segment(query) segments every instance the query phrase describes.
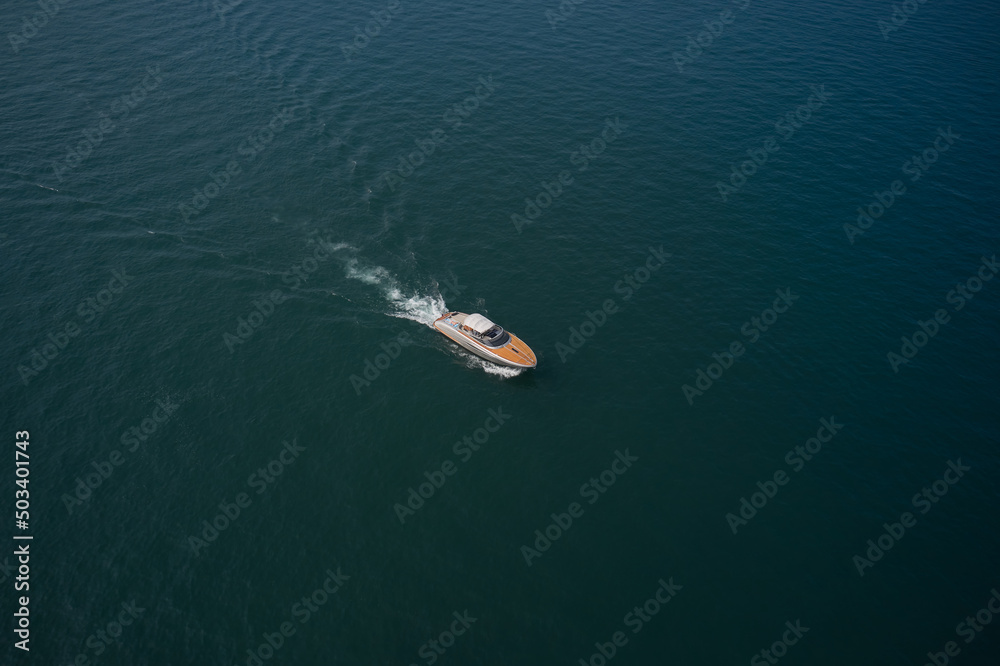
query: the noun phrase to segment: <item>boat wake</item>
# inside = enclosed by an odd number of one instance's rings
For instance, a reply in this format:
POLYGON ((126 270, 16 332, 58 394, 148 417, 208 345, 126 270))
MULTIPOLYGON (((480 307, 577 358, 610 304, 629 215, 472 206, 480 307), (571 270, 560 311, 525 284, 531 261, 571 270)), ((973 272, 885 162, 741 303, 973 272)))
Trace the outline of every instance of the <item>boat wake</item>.
POLYGON ((464 358, 466 367, 473 369, 480 369, 489 374, 497 376, 506 379, 515 377, 525 372, 523 368, 515 368, 497 365, 473 355, 463 352, 460 353, 467 358, 464 358))
POLYGON ((443 297, 436 289, 432 295, 406 294, 388 270, 380 266, 364 266, 358 258, 352 258, 345 264, 345 275, 349 278, 377 287, 393 308, 387 313, 391 316, 412 320, 433 328, 434 321, 447 312, 443 297))
MULTIPOLYGON (((414 321, 433 329, 435 321, 449 311, 436 284, 432 287, 429 294, 410 293, 401 286, 396 278, 384 266, 368 265, 355 257, 345 261, 345 277, 376 287, 391 307, 386 315, 414 321)), ((518 376, 523 373, 523 369, 506 367, 495 364, 456 348, 453 353, 459 354, 467 367, 471 369, 479 369, 489 374, 506 379, 518 376)))

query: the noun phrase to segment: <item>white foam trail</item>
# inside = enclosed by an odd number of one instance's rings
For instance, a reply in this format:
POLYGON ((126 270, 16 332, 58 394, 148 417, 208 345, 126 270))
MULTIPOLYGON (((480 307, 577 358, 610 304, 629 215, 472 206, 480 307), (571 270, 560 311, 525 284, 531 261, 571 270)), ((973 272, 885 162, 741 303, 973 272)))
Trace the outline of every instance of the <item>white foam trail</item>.
POLYGON ((361 266, 358 259, 354 258, 348 261, 345 267, 345 273, 347 277, 378 287, 394 309, 388 313, 392 316, 412 320, 433 328, 433 322, 448 311, 443 298, 437 290, 432 295, 407 294, 402 291, 389 271, 380 266, 361 266))
POLYGON ((342 242, 331 245, 328 244, 328 248, 332 251, 337 251, 343 249, 355 249, 351 245, 347 243, 342 242))
POLYGON ((505 379, 509 379, 518 376, 524 372, 524 370, 510 367, 501 366, 490 362, 475 356, 470 355, 466 362, 467 367, 473 369, 478 368, 488 373, 505 379))
POLYGON ((348 278, 356 279, 371 285, 379 285, 384 283, 393 281, 388 271, 384 268, 379 266, 369 267, 359 267, 360 262, 355 257, 346 262, 345 273, 348 278))
POLYGON ((397 312, 392 316, 413 320, 432 328, 434 322, 448 311, 442 296, 438 293, 430 296, 415 296, 405 297, 397 292, 393 301, 397 308, 397 312))

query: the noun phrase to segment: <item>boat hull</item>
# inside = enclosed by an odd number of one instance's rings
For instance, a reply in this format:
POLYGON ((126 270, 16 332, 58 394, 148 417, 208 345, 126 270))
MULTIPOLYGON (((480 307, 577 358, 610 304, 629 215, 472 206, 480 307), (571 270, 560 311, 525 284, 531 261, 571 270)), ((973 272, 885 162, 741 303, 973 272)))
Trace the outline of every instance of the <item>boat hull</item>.
POLYGON ((510 339, 507 343, 499 347, 488 347, 465 333, 459 328, 460 324, 451 318, 451 315, 460 315, 464 313, 450 313, 434 321, 434 327, 447 337, 467 350, 495 364, 515 368, 534 368, 537 362, 534 352, 516 336, 508 332, 510 339))

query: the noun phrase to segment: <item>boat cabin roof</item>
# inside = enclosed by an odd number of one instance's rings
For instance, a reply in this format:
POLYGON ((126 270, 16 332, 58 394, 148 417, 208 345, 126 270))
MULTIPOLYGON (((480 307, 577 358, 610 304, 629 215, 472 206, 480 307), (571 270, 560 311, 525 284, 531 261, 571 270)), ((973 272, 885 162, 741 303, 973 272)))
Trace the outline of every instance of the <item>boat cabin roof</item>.
POLYGON ((495 326, 494 322, 479 314, 469 314, 464 321, 464 325, 468 327, 477 333, 482 334, 486 332, 494 326, 495 326))

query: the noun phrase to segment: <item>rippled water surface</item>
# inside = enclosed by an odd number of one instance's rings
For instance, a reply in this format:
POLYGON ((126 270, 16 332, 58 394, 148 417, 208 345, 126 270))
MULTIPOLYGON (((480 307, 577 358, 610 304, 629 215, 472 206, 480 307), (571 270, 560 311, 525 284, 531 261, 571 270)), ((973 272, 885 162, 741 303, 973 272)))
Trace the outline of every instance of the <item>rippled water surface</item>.
POLYGON ((997 126, 1000 16, 992 3, 747 0, 682 3, 380 2, 352 7, 322 2, 7 2, 0 12, 0 301, 2 312, 5 536, 30 535, 30 653, 17 649, 14 539, 2 557, 3 663, 293 665, 726 664, 924 664, 953 641, 951 660, 963 666, 996 664, 1000 635, 987 604, 997 589, 998 345, 997 126), (430 326, 448 310, 482 313, 517 334, 540 358, 536 370, 501 369, 463 351, 430 326), (30 432, 29 527, 14 523, 16 432, 30 432))

